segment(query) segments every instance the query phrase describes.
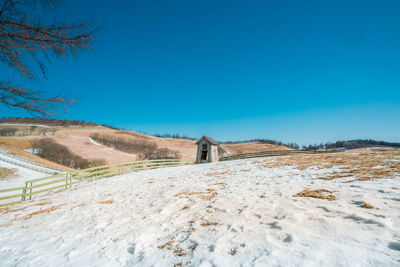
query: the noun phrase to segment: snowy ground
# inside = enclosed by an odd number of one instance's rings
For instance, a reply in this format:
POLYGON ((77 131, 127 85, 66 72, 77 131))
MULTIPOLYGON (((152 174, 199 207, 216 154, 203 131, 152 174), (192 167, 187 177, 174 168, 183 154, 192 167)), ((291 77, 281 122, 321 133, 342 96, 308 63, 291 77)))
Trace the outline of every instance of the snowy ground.
POLYGON ((300 169, 289 166, 272 167, 268 165, 273 159, 260 158, 144 171, 79 185, 71 189, 46 195, 19 205, 0 210, 0 262, 2 266, 28 265, 33 266, 170 266, 177 264, 198 266, 400 266, 400 177, 344 183, 342 179, 323 180, 319 179, 339 170, 338 166, 327 168, 311 167, 300 169), (292 196, 306 188, 330 190, 337 200, 332 200, 292 196), (360 207, 365 201, 375 207, 368 209, 360 207))

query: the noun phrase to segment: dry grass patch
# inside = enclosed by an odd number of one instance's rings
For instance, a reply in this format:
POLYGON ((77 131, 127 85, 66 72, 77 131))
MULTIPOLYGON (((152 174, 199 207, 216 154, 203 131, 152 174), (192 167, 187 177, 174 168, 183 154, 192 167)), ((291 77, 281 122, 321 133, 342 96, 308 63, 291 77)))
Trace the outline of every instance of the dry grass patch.
POLYGON ((209 221, 205 222, 202 222, 200 225, 204 227, 207 227, 213 225, 215 224, 212 222, 207 222, 209 221))
POLYGON ((98 203, 103 204, 111 204, 115 201, 113 200, 107 200, 105 201, 101 201, 98 203))
POLYGON ((170 240, 170 241, 166 243, 161 245, 157 245, 157 248, 162 249, 164 249, 166 246, 168 250, 172 250, 173 248, 172 246, 175 241, 176 240, 170 240))
POLYGON ((173 253, 178 256, 185 256, 186 254, 187 253, 183 250, 184 249, 178 248, 174 250, 173 253))
POLYGON ((336 200, 336 198, 332 193, 334 192, 324 189, 313 189, 315 190, 309 189, 305 189, 300 192, 292 196, 295 197, 308 197, 322 199, 326 199, 330 201, 336 200))
POLYGON ((20 208, 15 209, 11 209, 11 207, 5 207, 1 209, 0 208, 0 213, 7 214, 11 212, 21 211, 25 210, 28 206, 24 205, 26 206, 24 206, 20 208))
POLYGON ((47 209, 42 209, 38 211, 31 213, 22 218, 23 220, 27 220, 33 217, 34 216, 41 214, 44 214, 53 212, 53 211, 58 209, 60 207, 64 205, 58 205, 47 209))
POLYGON ((192 227, 190 227, 190 228, 186 230, 183 230, 180 232, 185 233, 191 233, 196 231, 196 229, 192 227))
POLYGON ((75 207, 76 208, 82 207, 87 205, 85 203, 81 203, 71 208, 72 211, 75 207))
POLYGON ((195 244, 192 245, 187 248, 192 251, 195 249, 196 249, 197 245, 195 244))
POLYGON ((222 190, 224 190, 226 186, 226 183, 222 182, 217 183, 213 184, 216 185, 220 187, 219 189, 222 190))
POLYGON ((42 206, 47 205, 52 203, 49 201, 46 202, 43 202, 35 204, 35 205, 42 206))
POLYGON ((188 196, 192 195, 201 194, 206 194, 209 192, 190 192, 184 191, 179 193, 175 195, 174 196, 176 197, 184 195, 188 195, 188 196))
POLYGON ((0 179, 3 179, 14 178, 18 176, 17 173, 17 169, 13 168, 6 168, 0 167, 0 179))
POLYGON ((318 179, 325 180, 331 180, 341 178, 347 178, 352 176, 355 175, 351 173, 347 173, 333 172, 335 173, 331 173, 331 175, 324 177, 318 177, 318 179))
POLYGON ((201 197, 203 200, 210 200, 218 195, 217 194, 216 192, 213 192, 209 195, 205 195, 201 197))
POLYGON ((366 202, 364 202, 363 205, 361 205, 362 208, 371 209, 375 208, 373 206, 366 202))
POLYGON ((400 164, 398 156, 400 156, 400 151, 394 150, 393 151, 387 150, 385 151, 376 151, 345 153, 336 153, 308 155, 294 155, 278 157, 274 158, 274 160, 268 159, 264 160, 263 167, 274 168, 284 166, 291 166, 296 169, 303 170, 311 167, 316 168, 326 168, 324 169, 335 167, 343 171, 344 172, 333 171, 325 177, 320 177, 320 179, 327 180, 350 177, 355 175, 355 179, 347 182, 358 181, 365 181, 375 179, 392 178, 400 175, 400 164))
POLYGON ((223 175, 230 174, 228 170, 221 172, 215 172, 204 174, 207 176, 214 176, 223 175))
POLYGON ((167 248, 169 250, 173 251, 174 254, 181 257, 181 256, 185 256, 186 254, 185 250, 176 246, 174 246, 175 240, 172 240, 166 243, 161 245, 157 245, 158 250, 159 249, 162 249, 167 248))

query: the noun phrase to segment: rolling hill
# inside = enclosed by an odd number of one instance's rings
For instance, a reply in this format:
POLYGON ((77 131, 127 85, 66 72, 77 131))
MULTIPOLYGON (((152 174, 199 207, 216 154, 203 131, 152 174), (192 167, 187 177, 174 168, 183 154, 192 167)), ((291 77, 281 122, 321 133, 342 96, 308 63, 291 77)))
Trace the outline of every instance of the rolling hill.
MULTIPOLYGON (((18 130, 11 136, 4 136, 0 137, 0 149, 4 150, 16 155, 51 166, 62 167, 58 164, 29 153, 33 140, 50 139, 59 144, 64 146, 74 154, 84 159, 91 160, 101 160, 106 163, 111 164, 131 161, 141 159, 140 153, 130 153, 118 150, 111 146, 107 146, 92 139, 91 136, 95 134, 106 136, 110 138, 127 140, 127 142, 145 142, 153 144, 158 148, 166 148, 170 150, 179 152, 181 158, 186 159, 194 160, 196 156, 197 145, 194 140, 168 138, 164 138, 152 136, 125 130, 121 130, 103 125, 99 125, 92 123, 82 123, 74 125, 70 120, 69 123, 63 123, 57 120, 55 124, 50 121, 40 121, 33 123, 26 120, 22 122, 18 121, 9 121, 0 123, 0 130, 7 128, 15 128, 18 130)), ((222 145, 233 155, 271 150, 285 150, 290 148, 284 146, 267 144, 256 142, 251 143, 235 144, 226 144, 222 145)))

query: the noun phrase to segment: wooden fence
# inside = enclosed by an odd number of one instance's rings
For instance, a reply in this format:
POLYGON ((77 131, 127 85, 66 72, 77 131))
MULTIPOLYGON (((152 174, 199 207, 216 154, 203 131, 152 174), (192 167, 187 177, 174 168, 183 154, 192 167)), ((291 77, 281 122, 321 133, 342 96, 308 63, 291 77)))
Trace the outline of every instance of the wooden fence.
POLYGON ((32 198, 32 196, 52 190, 63 188, 68 188, 75 184, 86 181, 99 179, 136 171, 166 167, 170 167, 182 165, 192 164, 192 161, 176 159, 160 159, 158 160, 146 160, 124 163, 101 166, 75 171, 68 172, 61 174, 25 181, 25 186, 16 188, 4 189, 0 190, 0 207, 19 203, 32 198), (17 194, 18 191, 22 192, 17 194))
MULTIPOLYGON (((54 174, 64 172, 68 171, 66 170, 68 169, 64 169, 39 163, 32 160, 15 155, 7 152, 8 151, 2 150, 0 148, 0 154, 7 156, 5 157, 10 157, 19 161, 25 162, 31 165, 33 165, 49 169, 47 173, 50 174, 54 174)), ((16 161, 10 161, 0 157, 0 160, 8 162, 18 166, 38 171, 37 170, 32 168, 32 166, 20 164, 15 162, 16 161)))
POLYGON ((268 151, 252 153, 240 154, 231 156, 223 157, 222 157, 218 160, 222 161, 233 160, 251 158, 261 157, 280 156, 290 155, 299 154, 313 154, 328 153, 332 153, 332 151, 312 151, 292 150, 276 150, 274 151, 268 151))

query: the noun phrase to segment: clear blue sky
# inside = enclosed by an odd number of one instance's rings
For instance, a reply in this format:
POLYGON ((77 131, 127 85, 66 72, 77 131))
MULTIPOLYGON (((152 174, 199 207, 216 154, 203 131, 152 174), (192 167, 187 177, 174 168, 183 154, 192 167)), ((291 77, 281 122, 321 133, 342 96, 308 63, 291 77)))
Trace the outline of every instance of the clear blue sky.
MULTIPOLYGON (((68 14, 67 18, 94 19, 102 28, 91 50, 78 57, 52 61, 49 65, 48 79, 32 83, 33 87, 53 92, 64 91, 78 100, 69 113, 61 114, 59 118, 87 120, 150 133, 179 133, 197 137, 205 134, 220 140, 234 140, 254 138, 267 138, 303 144, 357 138, 371 138, 389 141, 400 141, 400 1, 339 0, 331 1, 233 1, 204 0, 200 1, 151 1, 88 1, 71 0, 63 2, 58 12, 68 14)), ((1 116, 25 116, 28 114, 0 107, 1 116)))

